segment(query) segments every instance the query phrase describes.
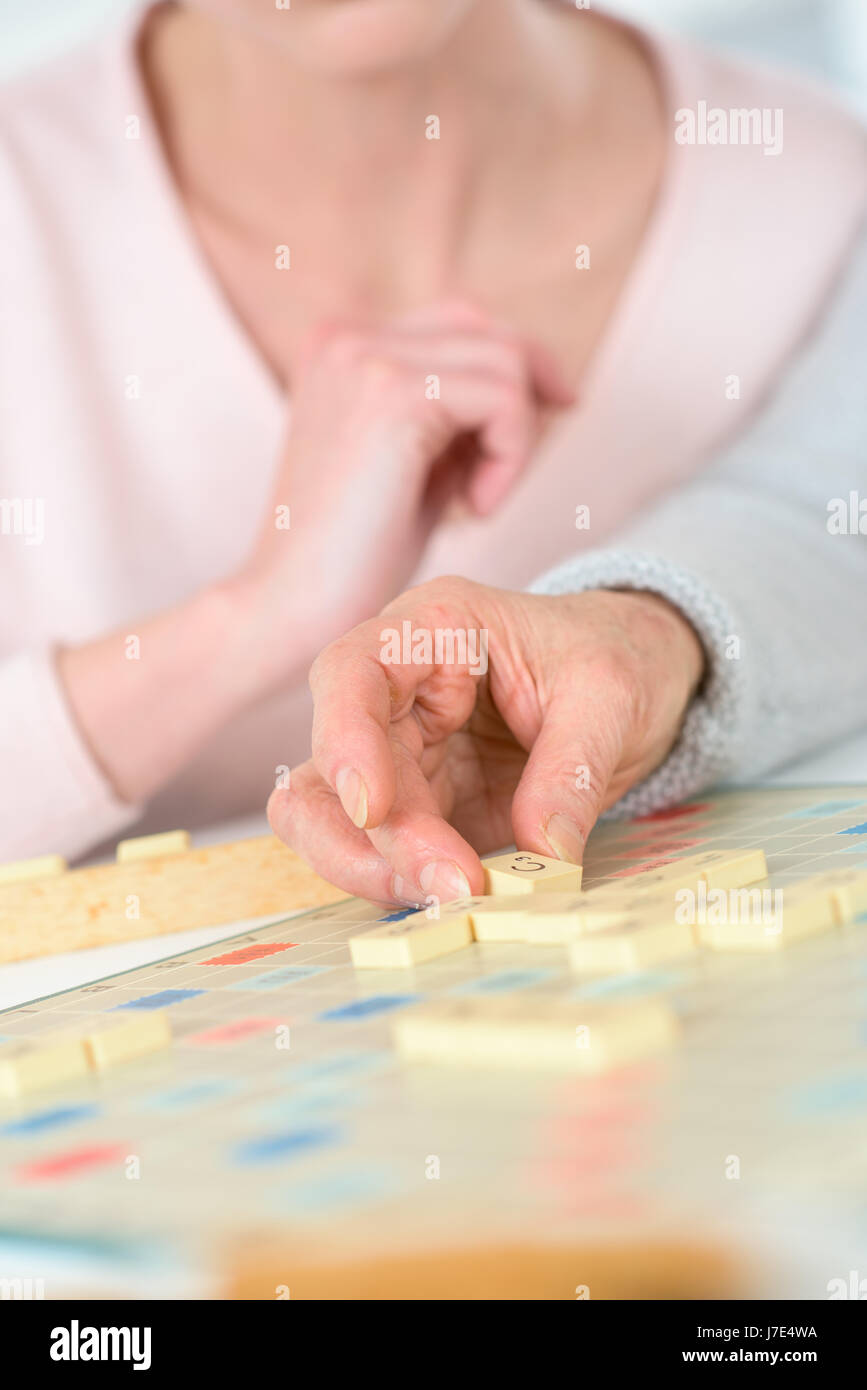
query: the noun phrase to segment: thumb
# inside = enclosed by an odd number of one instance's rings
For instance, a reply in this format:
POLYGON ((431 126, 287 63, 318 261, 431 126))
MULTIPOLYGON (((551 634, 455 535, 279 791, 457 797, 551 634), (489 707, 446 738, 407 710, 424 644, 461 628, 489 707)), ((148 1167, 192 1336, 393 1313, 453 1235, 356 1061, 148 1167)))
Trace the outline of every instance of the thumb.
POLYGON ((512 823, 516 846, 577 864, 582 862, 586 840, 606 802, 606 794, 621 757, 624 739, 623 723, 611 706, 598 695, 571 691, 556 697, 545 711, 542 727, 535 741, 513 799, 512 823))

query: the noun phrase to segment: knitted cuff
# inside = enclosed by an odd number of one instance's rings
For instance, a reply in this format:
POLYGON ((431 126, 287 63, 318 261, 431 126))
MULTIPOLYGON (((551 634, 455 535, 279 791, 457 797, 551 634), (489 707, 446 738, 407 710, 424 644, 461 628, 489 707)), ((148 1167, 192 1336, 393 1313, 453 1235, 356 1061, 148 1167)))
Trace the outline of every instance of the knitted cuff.
POLYGON ((737 752, 743 740, 752 702, 747 674, 740 660, 740 641, 735 620, 720 596, 694 574, 650 553, 614 550, 593 552, 571 560, 546 573, 530 586, 530 592, 555 595, 598 589, 640 590, 659 594, 684 614, 702 641, 707 659, 707 673, 701 691, 689 705, 679 737, 665 761, 606 813, 607 818, 618 819, 646 814, 682 801, 712 783, 737 764, 737 752))

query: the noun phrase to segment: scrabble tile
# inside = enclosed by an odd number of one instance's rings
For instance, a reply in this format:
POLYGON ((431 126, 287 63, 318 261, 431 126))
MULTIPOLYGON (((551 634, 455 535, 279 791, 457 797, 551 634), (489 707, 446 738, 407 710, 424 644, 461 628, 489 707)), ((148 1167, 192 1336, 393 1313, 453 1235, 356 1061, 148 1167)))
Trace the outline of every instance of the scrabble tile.
POLYGON ((696 929, 699 943, 714 950, 757 951, 767 952, 781 949, 800 939, 833 929, 838 923, 837 913, 829 886, 822 875, 782 888, 782 910, 777 920, 757 921, 734 921, 699 924, 696 929))
POLYGON ((476 940, 514 940, 537 944, 550 944, 563 943, 583 928, 578 915, 585 895, 578 893, 551 892, 513 897, 494 897, 482 900, 483 907, 470 911, 476 940))
POLYGON ((474 939, 478 941, 526 941, 528 925, 540 903, 551 898, 568 898, 571 902, 575 894, 544 894, 530 895, 520 892, 511 895, 492 896, 461 900, 469 913, 474 939))
POLYGON ((686 856, 658 870, 654 876, 659 883, 680 884, 686 886, 697 883, 700 878, 710 888, 724 888, 745 886, 766 878, 768 872, 764 851, 753 849, 712 851, 686 856))
POLYGON ((482 861, 485 874, 485 892, 492 895, 508 895, 558 891, 577 892, 581 886, 582 868, 578 866, 532 853, 519 851, 482 861))
POLYGON ((592 891, 596 893, 607 893, 640 891, 645 893, 671 891, 679 887, 695 887, 700 880, 709 888, 723 888, 744 886, 763 880, 768 873, 764 852, 760 850, 735 850, 731 851, 711 851, 682 857, 667 864, 627 875, 621 875, 592 891))
POLYGON ((867 913, 867 871, 854 869, 850 870, 841 869, 829 871, 814 877, 812 882, 826 885, 830 895, 837 922, 841 924, 851 923, 862 914, 867 913))
POLYGON ((133 1016, 121 1022, 107 1021, 90 1029, 83 1038, 86 1055, 90 1066, 97 1070, 103 1070, 170 1046, 171 1042, 171 1028, 166 1013, 148 1011, 133 1016))
POLYGON ((682 881, 686 883, 695 883, 697 876, 696 871, 683 867, 689 860, 685 857, 667 864, 656 861, 655 867, 634 866, 628 871, 622 871, 606 882, 586 891, 600 896, 604 894, 609 897, 629 895, 671 889, 682 881))
POLYGON ((584 935, 570 944, 570 964, 578 973, 594 975, 644 970, 689 954, 697 948, 691 926, 678 923, 671 918, 654 921, 639 917, 632 917, 612 927, 584 935))
POLYGON ((827 880, 827 876, 823 874, 810 877, 782 889, 782 905, 783 935, 789 935, 792 939, 826 930, 838 924, 838 918, 835 895, 827 880))
POLYGON ((725 888, 746 886, 767 878, 768 872, 764 851, 760 849, 745 849, 729 851, 713 851, 696 857, 695 865, 698 869, 700 876, 709 888, 725 888))
POLYGON ((116 859, 118 863, 123 863, 181 853, 190 849, 190 836, 188 831, 179 830, 123 840, 117 844, 116 859))
POLYGON ((7 1043, 0 1046, 0 1097, 10 1098, 31 1093, 49 1086, 62 1084, 86 1076, 88 1071, 87 1058, 81 1038, 66 1033, 44 1035, 37 1040, 7 1043))
POLYGON ((674 907, 674 891, 669 883, 645 893, 569 893, 557 892, 468 900, 475 939, 479 941, 517 941, 535 944, 561 944, 587 932, 615 925, 651 909, 656 918, 669 906, 674 907))
POLYGON ((67 869, 67 862, 62 856, 54 854, 42 856, 0 865, 0 883, 18 882, 55 876, 65 873, 67 869))
POLYGON ((349 939, 349 946, 353 964, 359 968, 407 968, 463 948, 472 943, 473 933, 469 912, 451 909, 441 908, 439 918, 428 917, 425 911, 414 912, 396 922, 384 923, 349 939))
POLYGON ((635 889, 625 892, 619 887, 594 889, 578 895, 556 894, 538 896, 528 913, 523 940, 533 944, 563 944, 581 936, 625 924, 635 918, 657 921, 674 915, 676 887, 670 881, 650 885, 642 891, 635 889))
POLYGON ((662 1000, 656 998, 602 1005, 548 999, 532 1001, 516 998, 461 999, 408 1012, 393 1024, 393 1037, 400 1055, 409 1061, 461 1066, 472 1065, 596 1075, 671 1048, 679 1033, 675 1014, 662 1000))

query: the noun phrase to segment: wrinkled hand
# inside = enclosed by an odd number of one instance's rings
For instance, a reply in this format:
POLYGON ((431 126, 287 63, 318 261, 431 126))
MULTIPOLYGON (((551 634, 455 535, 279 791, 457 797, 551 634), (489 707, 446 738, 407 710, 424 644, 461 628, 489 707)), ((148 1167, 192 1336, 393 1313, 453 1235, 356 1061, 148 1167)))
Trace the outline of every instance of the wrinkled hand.
POLYGON ((293 772, 290 787, 273 792, 268 811, 273 830, 325 877, 349 892, 378 901, 423 902, 433 895, 444 901, 483 890, 480 854, 514 842, 519 848, 580 863, 586 839, 598 815, 662 762, 676 739, 687 707, 703 676, 703 651, 691 625, 666 601, 650 593, 597 591, 557 598, 510 592, 446 577, 411 590, 321 652, 309 676, 315 703, 312 760, 293 772), (442 635, 437 653, 436 633, 466 633, 465 651, 442 635), (483 657, 481 632, 487 632, 487 664, 483 657))

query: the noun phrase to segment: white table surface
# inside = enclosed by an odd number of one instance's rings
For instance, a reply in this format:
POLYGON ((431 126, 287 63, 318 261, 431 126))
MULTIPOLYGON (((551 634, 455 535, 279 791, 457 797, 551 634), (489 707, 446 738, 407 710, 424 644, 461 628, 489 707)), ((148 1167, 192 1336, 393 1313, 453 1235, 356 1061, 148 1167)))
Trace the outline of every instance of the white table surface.
MULTIPOLYGON (((174 954, 211 944, 245 930, 247 923, 238 922, 210 928, 204 928, 26 961, 0 967, 0 1009, 13 1007, 58 991, 82 985, 121 971, 132 969, 174 954)), ((762 785, 777 786, 817 785, 841 783, 867 783, 867 733, 832 747, 815 756, 791 764, 774 776, 763 779, 762 785)), ((195 846, 268 833, 267 822, 264 815, 221 823, 193 836, 195 846)), ((288 914, 279 914, 272 918, 255 920, 276 920, 288 914)))

